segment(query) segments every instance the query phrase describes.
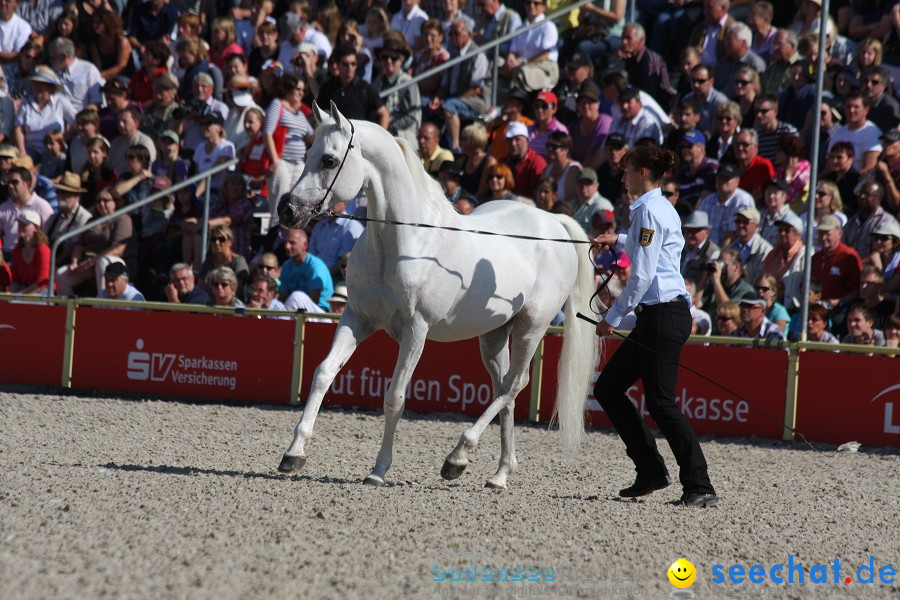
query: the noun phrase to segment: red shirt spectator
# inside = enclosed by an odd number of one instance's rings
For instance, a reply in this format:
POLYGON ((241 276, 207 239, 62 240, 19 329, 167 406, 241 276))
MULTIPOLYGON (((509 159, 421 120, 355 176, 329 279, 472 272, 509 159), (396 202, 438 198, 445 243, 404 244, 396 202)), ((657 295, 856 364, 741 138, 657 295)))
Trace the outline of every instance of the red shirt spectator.
POLYGON ((732 145, 741 173, 739 187, 752 195, 757 203, 760 207, 765 185, 774 178, 774 165, 768 160, 758 155, 758 147, 759 141, 757 132, 752 129, 744 129, 735 135, 732 145))
POLYGON ((842 231, 840 221, 833 215, 827 215, 821 218, 816 228, 822 249, 812 256, 812 277, 821 282, 822 286, 822 298, 835 305, 848 301, 858 291, 862 266, 861 258, 855 250, 841 241, 842 231))
POLYGON ((507 127, 506 137, 509 148, 509 155, 506 160, 513 173, 515 184, 513 192, 518 195, 531 198, 543 172, 547 166, 547 162, 529 146, 528 137, 528 129, 522 122, 512 122, 507 127))

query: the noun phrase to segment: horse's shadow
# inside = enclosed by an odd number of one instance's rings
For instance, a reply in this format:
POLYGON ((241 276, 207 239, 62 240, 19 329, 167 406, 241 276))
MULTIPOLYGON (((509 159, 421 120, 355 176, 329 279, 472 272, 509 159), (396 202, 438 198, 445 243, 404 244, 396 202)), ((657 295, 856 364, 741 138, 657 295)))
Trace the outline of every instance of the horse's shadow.
POLYGON ((248 479, 258 479, 280 481, 305 481, 329 484, 357 484, 361 480, 353 480, 325 476, 319 477, 297 474, 264 473, 243 471, 214 469, 186 466, 118 464, 110 462, 102 465, 98 465, 99 468, 128 472, 143 472, 182 476, 209 475, 224 477, 232 477, 248 479))

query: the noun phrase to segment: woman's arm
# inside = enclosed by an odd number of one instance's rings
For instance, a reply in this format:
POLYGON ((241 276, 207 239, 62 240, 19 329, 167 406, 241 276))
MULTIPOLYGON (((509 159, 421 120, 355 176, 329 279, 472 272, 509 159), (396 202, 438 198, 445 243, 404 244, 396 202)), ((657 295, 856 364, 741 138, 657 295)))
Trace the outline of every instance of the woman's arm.
MULTIPOLYGON (((132 51, 132 46, 128 38, 123 35, 119 40, 119 50, 117 59, 117 63, 110 68, 101 71, 101 76, 105 79, 115 78, 126 68, 132 51)), ((92 47, 92 54, 96 47, 96 43, 92 47)), ((100 64, 99 61, 95 61, 95 64, 100 64)))
POLYGON ((145 179, 152 179, 152 174, 149 170, 145 170, 130 178, 119 181, 115 186, 116 191, 123 196, 129 192, 138 185, 145 179))

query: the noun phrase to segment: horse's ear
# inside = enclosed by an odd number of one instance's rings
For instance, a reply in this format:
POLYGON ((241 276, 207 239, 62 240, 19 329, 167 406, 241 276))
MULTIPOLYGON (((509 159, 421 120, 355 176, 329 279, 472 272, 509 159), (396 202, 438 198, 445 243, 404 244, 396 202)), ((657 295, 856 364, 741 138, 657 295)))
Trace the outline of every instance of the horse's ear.
POLYGON ((340 130, 348 134, 350 133, 351 129, 350 125, 347 119, 342 115, 337 107, 333 101, 331 101, 331 114, 338 126, 340 130))
POLYGON ((316 101, 313 101, 313 111, 317 124, 322 124, 330 119, 330 115, 321 110, 316 101))

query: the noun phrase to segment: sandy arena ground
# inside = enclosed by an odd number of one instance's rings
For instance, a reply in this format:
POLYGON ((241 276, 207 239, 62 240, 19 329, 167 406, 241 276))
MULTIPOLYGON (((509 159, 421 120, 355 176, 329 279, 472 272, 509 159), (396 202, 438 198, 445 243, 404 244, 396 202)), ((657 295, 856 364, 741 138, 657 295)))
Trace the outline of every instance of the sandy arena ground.
MULTIPOLYGON (((878 569, 889 563, 900 572, 900 452, 865 448, 859 453, 824 454, 781 443, 739 440, 706 440, 704 445, 721 501, 719 509, 690 510, 666 504, 681 494, 677 485, 639 502, 619 502, 615 492, 634 476, 619 440, 608 432, 591 432, 579 456, 560 453, 556 433, 532 425, 517 428, 519 469, 504 492, 481 487, 497 467, 500 428, 489 427, 467 473, 454 483, 440 480, 439 467, 470 420, 447 416, 408 415, 400 424, 389 486, 377 489, 360 485, 374 461, 384 424, 380 414, 326 410, 320 415, 304 473, 282 477, 275 470, 300 413, 298 409, 102 398, 9 386, 0 391, 0 593, 4 599, 91 598, 348 598, 381 599, 453 597, 540 598, 667 598, 674 589, 665 575, 670 564, 683 555, 698 571, 694 597, 881 598, 900 597, 900 577, 891 585, 878 584, 878 569), (807 567, 806 584, 713 584, 713 565, 761 564, 766 570, 789 557, 807 567), (507 568, 553 569, 553 582, 435 582, 435 564, 449 576, 453 568, 507 568), (832 565, 837 557, 852 584, 836 583, 813 584, 807 579, 813 563, 832 565), (858 584, 856 568, 874 558, 876 584, 858 584)), ((673 473, 678 473, 665 442, 660 445, 673 473)))

